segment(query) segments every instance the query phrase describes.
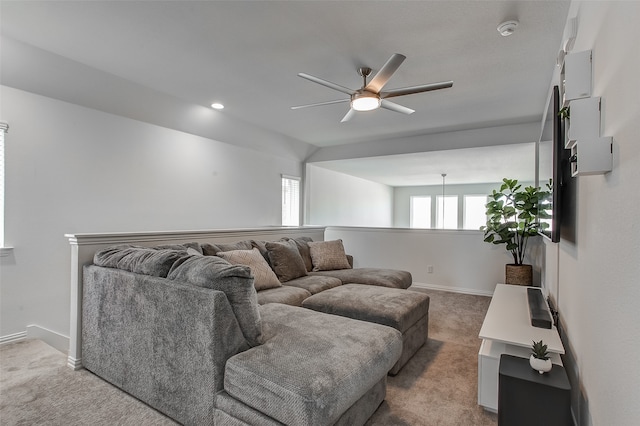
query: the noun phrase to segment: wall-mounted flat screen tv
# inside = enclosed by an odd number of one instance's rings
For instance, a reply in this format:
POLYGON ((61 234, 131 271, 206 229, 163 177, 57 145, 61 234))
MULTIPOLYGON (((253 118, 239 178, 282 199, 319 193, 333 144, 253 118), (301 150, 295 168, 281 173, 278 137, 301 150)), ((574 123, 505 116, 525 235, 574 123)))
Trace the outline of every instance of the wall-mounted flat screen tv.
POLYGON ((548 225, 540 232, 553 242, 558 242, 560 238, 561 203, 560 201, 562 181, 562 160, 564 148, 564 136, 563 121, 559 114, 560 108, 560 96, 558 86, 554 86, 545 114, 545 118, 542 125, 541 137, 538 143, 538 185, 543 189, 547 189, 547 185, 550 184, 551 195, 547 212, 550 217, 540 221, 548 225))

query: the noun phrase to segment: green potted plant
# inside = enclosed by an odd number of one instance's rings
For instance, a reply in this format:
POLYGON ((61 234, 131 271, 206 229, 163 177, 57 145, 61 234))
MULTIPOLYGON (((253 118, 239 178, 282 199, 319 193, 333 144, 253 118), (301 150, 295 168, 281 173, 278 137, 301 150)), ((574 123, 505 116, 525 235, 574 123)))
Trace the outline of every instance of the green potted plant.
POLYGON ((532 285, 532 266, 524 263, 529 237, 537 235, 538 231, 548 228, 549 224, 543 220, 551 217, 549 213, 551 195, 550 182, 547 186, 548 190, 542 190, 538 187, 528 186, 523 189, 516 179, 510 179, 505 178, 498 192, 495 189, 489 197, 490 201, 486 205, 487 223, 479 229, 484 231, 484 241, 495 245, 504 244, 513 257, 513 264, 507 264, 505 282, 509 284, 532 285))
POLYGON ((566 106, 559 110, 558 115, 562 118, 568 120, 570 119, 570 107, 566 106))
POLYGON ((530 357, 530 364, 532 368, 542 374, 551 370, 552 366, 548 351, 548 347, 541 340, 537 342, 533 341, 532 350, 530 357))

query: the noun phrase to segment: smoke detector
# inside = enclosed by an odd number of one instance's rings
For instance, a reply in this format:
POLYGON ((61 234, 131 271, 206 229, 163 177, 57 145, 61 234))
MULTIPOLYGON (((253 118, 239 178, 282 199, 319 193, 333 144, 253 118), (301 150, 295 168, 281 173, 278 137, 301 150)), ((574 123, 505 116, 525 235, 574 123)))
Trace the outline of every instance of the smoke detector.
POLYGON ((514 33, 516 28, 518 25, 518 21, 516 20, 510 20, 502 23, 497 27, 497 31, 503 36, 508 36, 514 33))

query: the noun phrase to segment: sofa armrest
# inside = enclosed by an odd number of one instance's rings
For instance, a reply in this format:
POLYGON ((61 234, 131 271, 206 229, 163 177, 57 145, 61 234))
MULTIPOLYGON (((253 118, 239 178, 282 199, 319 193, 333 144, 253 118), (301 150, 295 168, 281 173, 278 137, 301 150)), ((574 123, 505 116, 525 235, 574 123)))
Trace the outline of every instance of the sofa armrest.
POLYGON ((83 306, 83 364, 87 369, 183 424, 210 424, 213 414, 213 395, 223 387, 224 368, 227 359, 248 347, 227 298, 222 292, 151 276, 137 274, 117 269, 92 266, 84 267, 83 306))

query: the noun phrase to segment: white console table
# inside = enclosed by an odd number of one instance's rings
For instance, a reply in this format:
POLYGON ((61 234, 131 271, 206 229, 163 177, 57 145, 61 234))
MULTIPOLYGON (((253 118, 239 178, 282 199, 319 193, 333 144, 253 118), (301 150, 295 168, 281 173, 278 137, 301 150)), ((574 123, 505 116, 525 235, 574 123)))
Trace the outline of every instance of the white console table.
POLYGON ((527 297, 527 287, 514 285, 497 284, 491 302, 478 337, 483 339, 478 356, 478 404, 490 411, 497 412, 498 404, 498 381, 500 354, 506 354, 529 358, 533 341, 543 340, 547 346, 553 363, 563 365, 559 354, 564 354, 564 348, 556 328, 546 329, 531 326, 527 297))

